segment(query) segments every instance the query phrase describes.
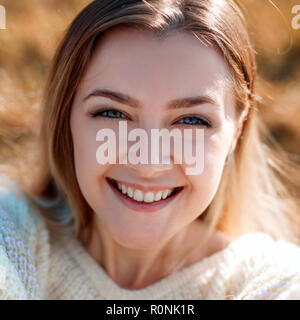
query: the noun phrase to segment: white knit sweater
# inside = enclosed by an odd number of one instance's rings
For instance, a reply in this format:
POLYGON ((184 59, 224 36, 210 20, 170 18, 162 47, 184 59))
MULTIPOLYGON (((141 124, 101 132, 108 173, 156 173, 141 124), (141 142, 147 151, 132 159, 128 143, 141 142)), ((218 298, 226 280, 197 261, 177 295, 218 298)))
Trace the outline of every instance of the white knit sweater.
POLYGON ((118 299, 176 299, 206 300, 217 299, 300 299, 300 248, 290 243, 283 241, 276 241, 264 233, 254 233, 246 234, 233 241, 224 249, 198 262, 164 278, 157 282, 142 289, 132 290, 121 288, 111 279, 103 268, 89 254, 84 247, 76 238, 72 229, 63 233, 56 233, 47 228, 42 218, 33 206, 16 186, 10 187, 6 185, 5 189, 0 190, 0 299, 101 299, 105 300, 118 299))

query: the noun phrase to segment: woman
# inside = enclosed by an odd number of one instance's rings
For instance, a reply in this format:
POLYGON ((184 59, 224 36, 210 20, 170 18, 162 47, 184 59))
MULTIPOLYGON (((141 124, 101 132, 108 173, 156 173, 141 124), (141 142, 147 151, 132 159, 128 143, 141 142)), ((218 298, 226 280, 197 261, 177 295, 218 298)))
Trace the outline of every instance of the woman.
MULTIPOLYGON (((274 170, 281 172, 279 159, 261 140, 255 95, 255 59, 240 10, 233 1, 200 0, 178 1, 116 1, 96 0, 84 9, 73 22, 55 56, 45 94, 41 138, 42 143, 41 172, 26 193, 3 176, 1 199, 1 222, 0 297, 8 299, 249 299, 300 299, 300 259, 297 202, 288 192, 274 170), (189 140, 192 147, 197 148, 196 129, 203 129, 204 155, 204 171, 196 175, 187 175, 186 170, 190 162, 175 163, 176 151, 165 151, 173 161, 158 164, 108 163, 99 165, 96 158, 100 144, 97 138, 99 130, 105 128, 117 135, 121 120, 126 123, 128 132, 138 128, 148 133, 153 129, 178 129, 181 134, 187 129, 194 133, 189 140)), ((118 161, 123 157, 119 143, 116 147, 118 161)))

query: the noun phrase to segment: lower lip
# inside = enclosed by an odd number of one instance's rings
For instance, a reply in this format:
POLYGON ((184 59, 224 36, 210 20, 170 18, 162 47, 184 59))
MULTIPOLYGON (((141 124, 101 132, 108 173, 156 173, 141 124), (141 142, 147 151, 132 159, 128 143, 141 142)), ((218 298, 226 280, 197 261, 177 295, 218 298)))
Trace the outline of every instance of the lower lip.
POLYGON ((164 208, 180 194, 182 190, 176 193, 170 197, 164 200, 157 201, 152 203, 138 202, 125 195, 121 194, 114 186, 112 182, 108 181, 107 181, 109 185, 113 191, 123 204, 128 208, 135 211, 140 212, 155 212, 160 210, 164 208))

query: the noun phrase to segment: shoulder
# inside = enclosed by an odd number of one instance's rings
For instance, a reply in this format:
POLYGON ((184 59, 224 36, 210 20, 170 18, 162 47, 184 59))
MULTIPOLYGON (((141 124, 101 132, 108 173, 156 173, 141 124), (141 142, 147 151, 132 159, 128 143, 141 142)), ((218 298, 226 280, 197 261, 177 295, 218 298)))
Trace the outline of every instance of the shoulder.
POLYGON ((25 194, 20 187, 4 176, 0 175, 0 281, 0 297, 13 299, 16 298, 23 299, 28 298, 32 299, 38 297, 43 287, 43 281, 46 271, 46 266, 47 254, 49 250, 48 245, 48 232, 45 223, 36 208, 25 194))
POLYGON ((27 201, 26 197, 19 186, 13 182, 8 178, 4 176, 0 175, 0 209, 1 211, 0 218, 6 220, 10 220, 22 235, 26 237, 26 231, 30 231, 30 230, 34 224, 34 216, 29 213, 29 205, 27 201))
POLYGON ((236 272, 233 276, 236 280, 228 283, 234 284, 232 289, 234 292, 234 299, 300 299, 300 247, 284 240, 275 240, 268 235, 260 232, 245 234, 231 244, 231 250, 233 254, 231 257, 234 261, 228 262, 236 272))
POLYGON ((0 174, 0 217, 3 221, 8 221, 15 227, 19 234, 28 245, 32 241, 32 237, 35 232, 46 227, 42 217, 38 211, 37 207, 25 193, 21 187, 7 177, 0 174))

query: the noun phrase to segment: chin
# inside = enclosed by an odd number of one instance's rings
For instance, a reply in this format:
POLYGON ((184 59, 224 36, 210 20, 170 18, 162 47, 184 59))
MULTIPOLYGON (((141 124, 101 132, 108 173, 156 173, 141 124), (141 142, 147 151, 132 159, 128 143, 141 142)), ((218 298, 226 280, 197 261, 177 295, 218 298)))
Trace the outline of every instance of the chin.
POLYGON ((137 250, 149 250, 154 249, 159 247, 168 240, 163 232, 160 232, 160 234, 156 236, 152 234, 148 234, 141 232, 136 233, 133 231, 134 232, 130 232, 130 236, 128 233, 124 234, 120 234, 114 235, 112 234, 113 239, 120 245, 127 248, 137 250))

